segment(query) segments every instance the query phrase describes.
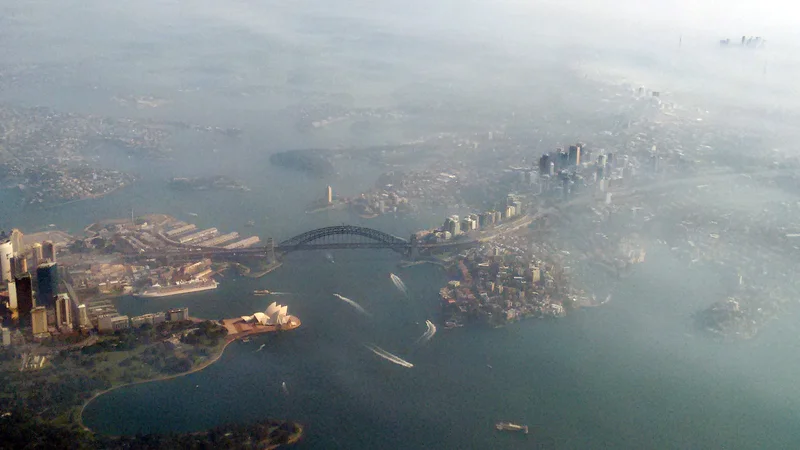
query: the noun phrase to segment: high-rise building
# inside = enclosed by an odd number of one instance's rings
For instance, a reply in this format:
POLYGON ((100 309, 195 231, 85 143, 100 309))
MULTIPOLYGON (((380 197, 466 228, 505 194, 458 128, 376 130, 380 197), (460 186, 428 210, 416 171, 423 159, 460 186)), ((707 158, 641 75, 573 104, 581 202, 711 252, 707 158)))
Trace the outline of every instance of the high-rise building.
POLYGON ((41 243, 33 243, 31 250, 31 260, 28 264, 32 267, 36 267, 43 262, 43 251, 41 243))
POLYGON ((87 310, 85 304, 79 304, 78 309, 77 318, 79 327, 83 330, 87 330, 87 329, 91 328, 91 323, 89 319, 87 310))
POLYGON ((51 241, 42 241, 42 256, 44 260, 48 260, 52 262, 56 262, 56 249, 54 243, 51 241))
POLYGON ((33 298, 32 279, 31 275, 28 273, 23 273, 16 278, 15 283, 15 288, 17 303, 18 318, 19 318, 21 324, 26 325, 30 323, 30 317, 34 304, 33 298))
POLYGON ((67 294, 59 294, 56 298, 56 326, 61 331, 72 331, 72 326, 71 301, 67 294))
POLYGON ((31 319, 33 331, 34 336, 40 336, 44 335, 48 333, 47 320, 47 313, 46 308, 41 306, 36 306, 31 312, 31 319))
POLYGON ((12 277, 13 278, 26 272, 28 272, 27 262, 27 258, 24 254, 18 253, 13 256, 11 261, 12 277))
POLYGON ((326 200, 328 204, 331 204, 332 202, 332 188, 331 186, 327 186, 326 193, 326 200))
POLYGON ((11 333, 9 328, 1 327, 0 328, 0 332, 2 335, 2 346, 5 347, 9 347, 11 344, 11 333))
POLYGON ((58 288, 58 268, 56 263, 52 262, 45 262, 47 263, 40 264, 37 269, 37 289, 36 306, 44 306, 48 308, 52 308, 55 302, 55 298, 58 288))
POLYGON ((581 146, 579 145, 569 146, 569 157, 568 155, 570 165, 575 166, 580 165, 581 157, 581 146))
POLYGON ((446 219, 443 227, 445 232, 447 231, 454 237, 460 233, 460 224, 458 215, 453 215, 446 219))
POLYGON ((13 310, 17 310, 18 305, 17 301, 16 286, 15 282, 8 283, 9 303, 9 309, 13 310))
POLYGON ((540 158, 539 161, 539 170, 542 175, 547 174, 549 170, 550 164, 550 156, 548 153, 544 153, 540 158))
POLYGON ((23 253, 24 249, 23 233, 17 229, 13 229, 10 236, 10 240, 11 240, 14 253, 23 253))
POLYGON ((12 273, 11 264, 11 259, 13 256, 13 248, 11 240, 8 237, 0 238, 0 281, 5 282, 9 282, 13 280, 11 273, 12 273))

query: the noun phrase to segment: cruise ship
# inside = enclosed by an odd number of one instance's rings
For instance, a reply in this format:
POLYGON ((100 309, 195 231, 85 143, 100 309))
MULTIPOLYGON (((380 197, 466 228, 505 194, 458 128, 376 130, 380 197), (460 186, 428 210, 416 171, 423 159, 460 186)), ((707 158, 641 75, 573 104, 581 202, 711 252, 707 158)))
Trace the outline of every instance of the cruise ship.
POLYGON ((217 288, 218 284, 214 279, 203 279, 201 280, 194 280, 186 282, 177 282, 176 284, 163 286, 156 284, 138 294, 139 297, 162 297, 197 292, 209 290, 217 288))
POLYGON ((502 431, 521 431, 525 433, 523 434, 528 434, 529 430, 527 425, 520 425, 508 422, 500 422, 495 425, 497 430, 502 431))

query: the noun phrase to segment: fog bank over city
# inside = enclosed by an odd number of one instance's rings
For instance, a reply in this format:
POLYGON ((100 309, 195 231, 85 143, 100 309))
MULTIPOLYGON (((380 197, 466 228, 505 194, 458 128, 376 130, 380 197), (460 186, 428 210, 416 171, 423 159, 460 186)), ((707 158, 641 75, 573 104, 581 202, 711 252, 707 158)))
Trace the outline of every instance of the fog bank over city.
POLYGON ((800 242, 800 94, 800 35, 795 23, 800 7, 785 1, 598 0, 384 0, 148 0, 121 2, 98 0, 0 1, 0 231, 0 301, 0 318, 11 342, 0 360, 0 379, 9 374, 0 402, 14 397, 43 425, 88 426, 87 437, 190 432, 273 417, 271 444, 297 439, 296 448, 529 448, 534 441, 546 448, 799 448, 796 434, 798 317, 800 242), (31 298, 24 308, 10 300, 19 291, 31 298), (43 286, 57 294, 57 301, 39 294, 43 286), (253 403, 253 391, 268 399, 253 403))

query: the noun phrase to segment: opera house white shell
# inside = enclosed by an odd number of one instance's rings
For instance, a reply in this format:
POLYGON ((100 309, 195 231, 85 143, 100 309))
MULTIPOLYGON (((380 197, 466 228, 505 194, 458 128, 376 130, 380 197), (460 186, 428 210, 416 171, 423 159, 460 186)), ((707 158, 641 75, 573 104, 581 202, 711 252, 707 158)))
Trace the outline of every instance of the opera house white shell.
POLYGON ((264 313, 258 312, 255 313, 251 316, 241 316, 241 318, 244 322, 251 323, 257 323, 261 325, 283 325, 289 322, 288 313, 288 307, 279 305, 275 302, 272 302, 264 313))

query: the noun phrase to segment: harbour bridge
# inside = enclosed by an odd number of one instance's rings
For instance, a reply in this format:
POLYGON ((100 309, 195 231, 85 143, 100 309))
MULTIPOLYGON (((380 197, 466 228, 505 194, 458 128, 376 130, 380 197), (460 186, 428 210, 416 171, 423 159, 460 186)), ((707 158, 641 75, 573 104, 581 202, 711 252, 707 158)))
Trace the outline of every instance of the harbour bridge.
POLYGON ((251 247, 235 249, 228 249, 209 247, 174 247, 164 250, 157 250, 141 252, 137 254, 131 253, 128 257, 143 258, 155 258, 160 257, 179 258, 193 258, 217 256, 248 256, 265 257, 270 260, 274 260, 277 253, 284 254, 296 251, 344 249, 389 249, 409 257, 415 257, 420 249, 442 248, 441 249, 461 247, 472 242, 467 240, 438 244, 417 244, 415 234, 408 240, 374 229, 350 225, 340 225, 316 229, 298 235, 276 244, 271 238, 266 240, 266 246, 251 247))

